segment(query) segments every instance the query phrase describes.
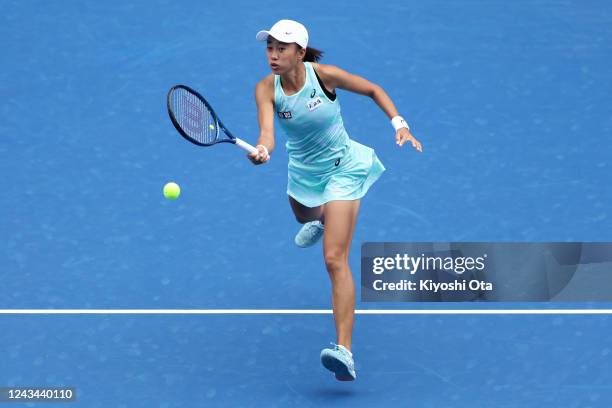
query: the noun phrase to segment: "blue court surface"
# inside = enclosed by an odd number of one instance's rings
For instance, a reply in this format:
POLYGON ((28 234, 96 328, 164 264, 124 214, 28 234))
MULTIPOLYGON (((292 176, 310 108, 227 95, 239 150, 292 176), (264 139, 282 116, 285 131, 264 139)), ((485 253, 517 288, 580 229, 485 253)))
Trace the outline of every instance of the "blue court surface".
MULTIPOLYGON (((349 136, 374 148, 387 170, 362 201, 349 262, 358 285, 360 245, 365 242, 460 241, 612 241, 612 109, 612 3, 605 1, 552 0, 303 2, 299 3, 211 1, 4 1, 0 18, 1 55, 0 152, 1 191, 0 200, 0 309, 330 309, 330 286, 320 246, 302 250, 292 243, 298 226, 287 203, 284 134, 276 129, 277 148, 269 164, 255 168, 234 145, 199 148, 181 139, 168 119, 165 103, 167 89, 180 82, 203 92, 232 133, 254 144, 259 136, 253 87, 268 71, 263 44, 255 41, 255 33, 282 18, 298 19, 309 29, 311 45, 325 51, 324 63, 336 65, 379 84, 387 91, 423 146, 423 153, 395 145, 393 129, 380 109, 369 98, 338 91, 349 136), (167 181, 179 182, 183 192, 177 201, 165 201, 160 190, 167 181)), ((612 324, 611 315, 480 315, 357 315, 353 342, 358 378, 355 383, 339 383, 320 364, 318 351, 336 339, 330 314, 4 314, 0 314, 0 386, 75 387, 78 400, 51 406, 130 407, 608 407, 612 405, 612 324)), ((494 303, 358 303, 357 309, 610 308, 610 304, 494 303)))

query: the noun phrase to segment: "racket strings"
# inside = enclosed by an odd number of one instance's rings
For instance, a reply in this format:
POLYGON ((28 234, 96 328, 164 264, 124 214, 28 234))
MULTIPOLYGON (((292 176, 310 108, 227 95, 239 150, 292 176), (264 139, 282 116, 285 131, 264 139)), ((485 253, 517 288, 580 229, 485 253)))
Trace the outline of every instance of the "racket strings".
POLYGON ((218 136, 217 124, 215 119, 205 104, 196 96, 190 92, 182 88, 174 89, 171 99, 172 109, 176 120, 183 131, 191 138, 197 142, 203 144, 213 144, 216 140, 218 136))

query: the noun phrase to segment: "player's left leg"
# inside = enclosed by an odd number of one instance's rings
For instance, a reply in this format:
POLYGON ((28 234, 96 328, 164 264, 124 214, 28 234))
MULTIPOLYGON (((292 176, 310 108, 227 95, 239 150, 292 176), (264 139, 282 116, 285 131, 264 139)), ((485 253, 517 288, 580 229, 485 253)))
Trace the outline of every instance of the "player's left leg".
POLYGON ((335 372, 338 379, 345 380, 355 379, 351 348, 352 332, 354 319, 355 299, 355 289, 352 275, 348 261, 349 253, 359 208, 360 200, 350 201, 332 201, 327 203, 324 208, 325 220, 325 230, 323 240, 323 246, 325 262, 330 278, 332 286, 332 303, 336 328, 338 345, 343 347, 333 350, 325 349, 322 354, 322 360, 325 366, 335 372))

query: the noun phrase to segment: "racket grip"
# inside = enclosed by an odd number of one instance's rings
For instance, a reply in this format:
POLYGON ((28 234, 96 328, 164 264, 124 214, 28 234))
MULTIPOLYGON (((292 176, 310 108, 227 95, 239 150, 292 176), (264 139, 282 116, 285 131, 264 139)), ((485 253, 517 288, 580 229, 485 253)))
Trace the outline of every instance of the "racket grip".
POLYGON ((251 153, 258 153, 258 151, 255 147, 244 141, 241 139, 237 138, 236 137, 235 142, 237 145, 251 153))

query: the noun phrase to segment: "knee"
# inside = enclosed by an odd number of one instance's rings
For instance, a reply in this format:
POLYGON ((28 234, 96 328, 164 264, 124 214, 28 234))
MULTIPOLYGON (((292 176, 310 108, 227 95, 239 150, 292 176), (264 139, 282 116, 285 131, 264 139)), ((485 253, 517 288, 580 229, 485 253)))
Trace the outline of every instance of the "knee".
POLYGON ((325 251, 324 256, 325 263, 327 269, 330 274, 335 274, 345 269, 348 263, 348 257, 346 251, 338 249, 334 249, 325 251))

